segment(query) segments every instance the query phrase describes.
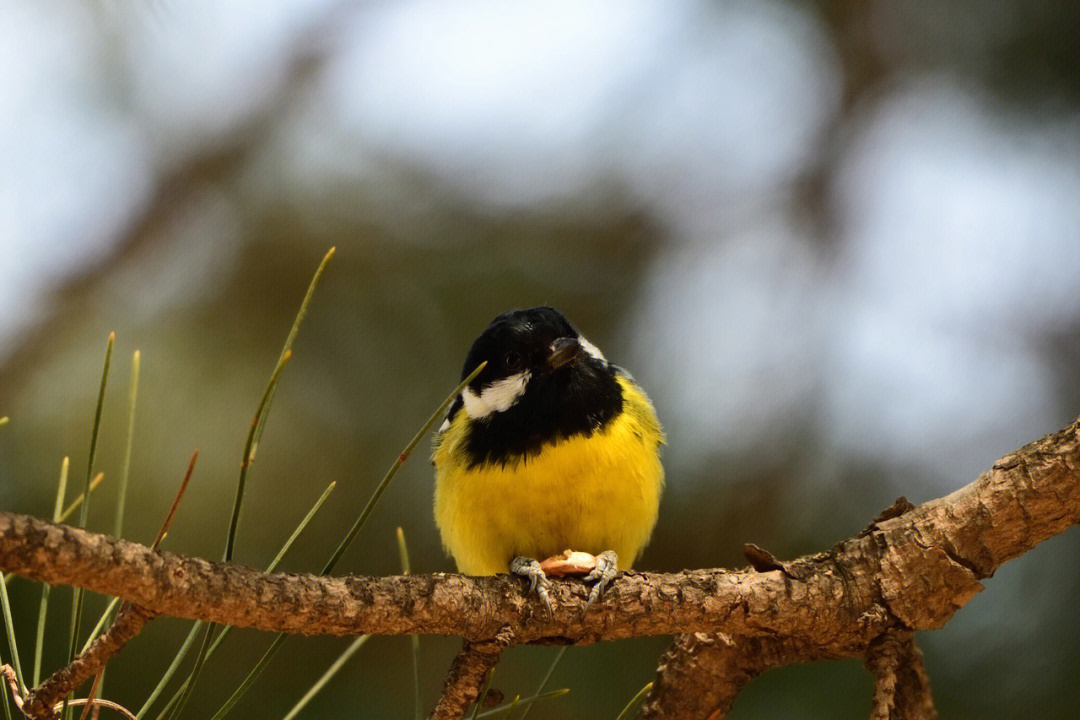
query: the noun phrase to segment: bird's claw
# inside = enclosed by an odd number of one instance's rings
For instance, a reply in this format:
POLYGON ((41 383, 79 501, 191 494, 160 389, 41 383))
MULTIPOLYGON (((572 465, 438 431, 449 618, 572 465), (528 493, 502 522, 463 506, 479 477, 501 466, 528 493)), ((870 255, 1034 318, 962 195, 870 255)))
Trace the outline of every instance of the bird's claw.
POLYGON ((549 591, 552 586, 550 581, 536 559, 523 557, 517 557, 512 561, 510 569, 513 574, 526 578, 530 581, 528 593, 531 594, 535 592, 545 608, 549 616, 553 616, 553 609, 549 591))
POLYGON ((618 570, 618 556, 613 550, 607 550, 596 556, 596 567, 584 577, 584 582, 594 582, 585 607, 582 613, 583 617, 595 602, 601 597, 608 583, 616 577, 618 570))

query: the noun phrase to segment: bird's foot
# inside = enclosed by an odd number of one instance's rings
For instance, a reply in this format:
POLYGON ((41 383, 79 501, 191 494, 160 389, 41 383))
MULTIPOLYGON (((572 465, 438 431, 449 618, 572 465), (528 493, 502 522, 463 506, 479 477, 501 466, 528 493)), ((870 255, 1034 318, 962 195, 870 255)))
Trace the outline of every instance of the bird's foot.
POLYGON ((540 564, 536 559, 524 557, 515 557, 511 564, 510 569, 513 574, 529 579, 530 583, 528 593, 536 593, 550 616, 553 616, 553 610, 549 592, 551 584, 540 564))
POLYGON ((601 596, 608 583, 615 578, 618 572, 618 558, 615 551, 609 550, 603 552, 596 556, 596 567, 584 578, 585 582, 594 582, 586 605, 582 613, 583 617, 589 609, 601 596))

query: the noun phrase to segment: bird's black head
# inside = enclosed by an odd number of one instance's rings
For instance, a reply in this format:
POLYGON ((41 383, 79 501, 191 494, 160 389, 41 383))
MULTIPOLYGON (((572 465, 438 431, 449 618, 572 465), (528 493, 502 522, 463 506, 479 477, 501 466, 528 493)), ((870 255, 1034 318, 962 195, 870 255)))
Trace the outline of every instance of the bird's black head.
POLYGON ((462 374, 463 379, 486 359, 488 365, 465 389, 449 414, 464 412, 473 420, 466 448, 472 465, 487 461, 504 463, 538 453, 546 446, 577 435, 589 435, 602 427, 622 409, 622 393, 612 368, 597 348, 580 335, 559 312, 548 306, 510 311, 499 315, 475 341, 466 359, 462 374))

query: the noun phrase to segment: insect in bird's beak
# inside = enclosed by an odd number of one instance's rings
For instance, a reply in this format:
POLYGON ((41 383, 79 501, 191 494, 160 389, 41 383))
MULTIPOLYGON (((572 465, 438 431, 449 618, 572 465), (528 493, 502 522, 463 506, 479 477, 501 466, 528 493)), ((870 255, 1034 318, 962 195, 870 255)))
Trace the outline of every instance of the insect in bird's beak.
POLYGON ((547 360, 548 366, 552 371, 557 370, 565 366, 574 360, 582 353, 583 349, 577 338, 572 338, 566 337, 555 340, 551 346, 551 352, 547 360))

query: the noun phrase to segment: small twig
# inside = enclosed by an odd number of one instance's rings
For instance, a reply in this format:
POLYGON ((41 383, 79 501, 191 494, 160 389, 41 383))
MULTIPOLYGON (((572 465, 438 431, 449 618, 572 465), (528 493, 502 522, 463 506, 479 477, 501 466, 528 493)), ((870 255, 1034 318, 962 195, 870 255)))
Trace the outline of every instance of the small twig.
POLYGON ((886 634, 870 645, 867 651, 866 666, 875 677, 875 685, 872 705, 871 720, 934 720, 938 717, 933 703, 929 682, 923 663, 921 652, 915 644, 913 634, 909 632, 895 632, 886 634))
MULTIPOLYGON (((82 705, 91 705, 96 709, 102 708, 114 711, 123 716, 129 720, 138 720, 137 716, 118 703, 102 699, 78 698, 80 699, 73 699, 68 702, 68 707, 74 707, 82 705)), ((59 708, 60 704, 56 706, 59 708)))
POLYGON ((189 461, 185 474, 174 498, 173 502, 161 527, 151 546, 152 549, 157 549, 167 533, 177 511, 179 505, 185 494, 191 478, 195 464, 198 458, 199 451, 195 449, 189 461))
POLYGON ((748 666, 757 659, 745 650, 745 638, 741 643, 725 634, 696 633, 677 636, 660 661, 652 691, 643 708, 642 719, 669 717, 704 718, 724 718, 745 685, 760 672, 758 668, 748 666))
POLYGON ((97 707, 94 702, 98 694, 103 676, 104 668, 96 673, 87 700, 83 713, 80 716, 80 720, 85 720, 89 715, 92 708, 97 707))
POLYGON ((874 675, 874 689, 870 720, 889 720, 893 717, 896 696, 897 674, 900 661, 900 642, 895 635, 886 635, 871 647, 866 662, 867 669, 874 675))
POLYGON ((484 680, 497 663, 503 651, 515 643, 513 633, 507 628, 491 641, 473 643, 466 641, 452 664, 447 676, 440 699, 430 715, 428 720, 448 720, 461 718, 466 709, 478 699, 484 680))
MULTIPOLYGON (((17 678, 13 669, 9 664, 0 665, 0 679, 8 682, 16 708, 29 718, 44 717, 52 720, 59 716, 60 711, 64 703, 58 702, 43 715, 32 715, 30 709, 26 709, 24 700, 19 691, 17 678)), ((93 698, 94 691, 93 689, 89 698, 70 699, 66 704, 70 707, 84 706, 92 707, 96 710, 100 708, 111 710, 120 714, 129 720, 138 720, 137 716, 119 704, 108 700, 93 698)), ((0 701, 4 701, 0 692, 0 701)))
POLYGON ((661 659, 651 693, 643 707, 642 718, 705 718, 716 720, 724 718, 747 683, 767 670, 792 664, 833 659, 844 656, 836 651, 803 643, 784 637, 736 637, 721 633, 695 633, 677 636, 661 659))
POLYGON ((146 622, 154 616, 152 612, 137 606, 123 607, 112 626, 94 641, 92 645, 69 665, 55 673, 27 695, 21 708, 27 717, 45 720, 53 717, 53 706, 76 689, 105 666, 107 662, 141 631, 146 622))
POLYGON ((936 720, 937 714, 933 701, 929 678, 926 671, 922 653, 912 637, 905 646, 905 657, 900 669, 897 691, 897 706, 901 712, 901 716, 909 720, 936 720))
MULTIPOLYGON (((0 677, 7 682, 12 695, 12 699, 18 710, 22 711, 23 707, 23 700, 20 689, 17 676, 12 666, 8 664, 4 664, 0 666, 0 677)), ((1 692, 0 694, 0 702, 6 702, 1 692)))

